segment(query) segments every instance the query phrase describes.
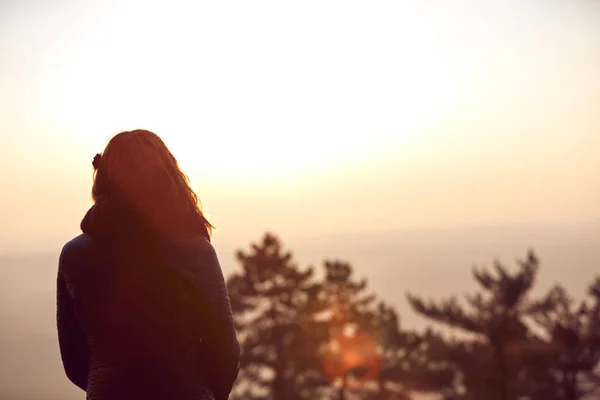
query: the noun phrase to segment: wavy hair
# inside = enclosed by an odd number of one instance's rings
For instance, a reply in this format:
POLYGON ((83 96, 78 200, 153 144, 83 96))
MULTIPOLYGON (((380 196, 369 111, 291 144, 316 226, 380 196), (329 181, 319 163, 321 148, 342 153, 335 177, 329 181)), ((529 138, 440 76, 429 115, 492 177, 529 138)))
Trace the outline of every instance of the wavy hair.
POLYGON ((95 170, 92 196, 95 203, 103 201, 124 201, 135 211, 155 230, 161 233, 177 233, 193 231, 201 234, 209 240, 214 226, 204 217, 198 197, 191 187, 188 177, 180 168, 176 159, 159 136, 149 130, 133 130, 119 133, 110 140, 103 153, 96 156, 93 163, 95 170))

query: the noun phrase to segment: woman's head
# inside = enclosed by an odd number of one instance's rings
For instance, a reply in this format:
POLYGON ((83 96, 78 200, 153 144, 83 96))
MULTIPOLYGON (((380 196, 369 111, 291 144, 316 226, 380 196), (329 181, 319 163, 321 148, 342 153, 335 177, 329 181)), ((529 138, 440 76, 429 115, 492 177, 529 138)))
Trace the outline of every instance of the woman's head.
POLYGON ((134 130, 119 133, 110 140, 103 153, 94 159, 95 174, 92 195, 95 202, 105 199, 116 199, 125 201, 140 214, 153 229, 163 233, 174 233, 193 230, 209 238, 213 226, 205 219, 200 207, 198 198, 190 186, 187 176, 181 171, 175 158, 158 135, 146 130, 134 130))

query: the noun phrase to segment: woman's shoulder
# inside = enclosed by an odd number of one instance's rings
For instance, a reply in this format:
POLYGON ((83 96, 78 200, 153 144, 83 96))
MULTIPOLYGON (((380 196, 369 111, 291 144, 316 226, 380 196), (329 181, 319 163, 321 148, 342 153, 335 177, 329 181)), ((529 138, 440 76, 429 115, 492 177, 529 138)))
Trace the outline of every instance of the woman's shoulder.
POLYGON ((93 242, 91 236, 85 233, 82 233, 67 242, 63 247, 61 253, 65 254, 70 253, 82 251, 90 248, 93 246, 93 242))
POLYGON ((181 234, 183 235, 173 235, 163 239, 163 244, 168 248, 174 251, 188 253, 210 255, 216 254, 216 250, 210 241, 206 237, 199 235, 181 234))
POLYGON ((72 259, 76 255, 87 252, 92 248, 93 244, 92 240, 90 236, 86 234, 81 234, 70 240, 63 246, 61 250, 60 257, 61 261, 72 259))
POLYGON ((96 259, 99 251, 98 244, 94 241, 90 235, 83 233, 68 241, 62 248, 59 259, 59 269, 63 271, 67 271, 73 267, 73 265, 84 264, 86 260, 92 259, 96 259))
POLYGON ((163 242, 164 255, 169 264, 182 272, 192 275, 197 275, 205 271, 217 268, 221 269, 216 250, 210 241, 204 237, 199 235, 183 235, 181 236, 173 236, 165 239, 163 242))

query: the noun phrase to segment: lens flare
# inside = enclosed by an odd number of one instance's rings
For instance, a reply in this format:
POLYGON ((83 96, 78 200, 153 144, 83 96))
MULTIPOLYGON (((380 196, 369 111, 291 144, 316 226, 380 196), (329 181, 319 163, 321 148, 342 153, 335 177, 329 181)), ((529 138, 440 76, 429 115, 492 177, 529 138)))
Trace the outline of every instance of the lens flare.
POLYGON ((322 354, 322 362, 325 373, 329 380, 333 382, 346 376, 352 376, 353 380, 362 382, 371 381, 377 379, 381 370, 381 360, 378 351, 378 342, 374 336, 366 332, 360 331, 350 334, 338 334, 332 338, 322 354))

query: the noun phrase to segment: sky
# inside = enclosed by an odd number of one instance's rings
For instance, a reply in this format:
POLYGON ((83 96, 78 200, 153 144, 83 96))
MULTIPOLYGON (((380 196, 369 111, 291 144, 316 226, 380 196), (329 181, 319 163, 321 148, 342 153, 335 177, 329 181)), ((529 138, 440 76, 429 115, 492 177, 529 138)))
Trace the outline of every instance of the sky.
POLYGON ((507 224, 600 224, 600 114, 600 2, 587 0, 423 1, 252 1, 189 2, 0 0, 0 252, 45 250, 56 247, 78 233, 79 222, 91 202, 92 159, 113 134, 126 129, 143 128, 155 131, 165 140, 190 178, 220 236, 230 238, 256 237, 267 229, 285 236, 311 236, 338 233, 507 224))

